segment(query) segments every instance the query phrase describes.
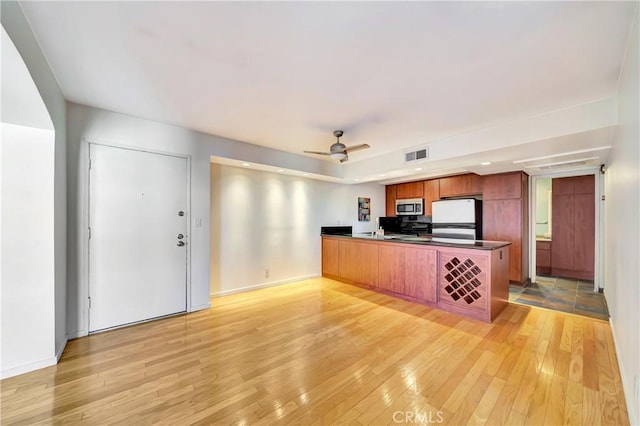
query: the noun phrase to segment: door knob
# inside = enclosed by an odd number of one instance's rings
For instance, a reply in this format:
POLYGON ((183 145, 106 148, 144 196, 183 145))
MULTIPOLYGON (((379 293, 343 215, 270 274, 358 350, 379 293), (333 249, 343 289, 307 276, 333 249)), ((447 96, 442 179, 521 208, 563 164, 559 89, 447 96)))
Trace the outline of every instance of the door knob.
POLYGON ((180 234, 177 235, 177 238, 180 240, 184 238, 184 235, 180 233, 180 234))
POLYGON ((177 244, 178 247, 181 247, 185 245, 186 244, 182 241, 178 241, 177 244))

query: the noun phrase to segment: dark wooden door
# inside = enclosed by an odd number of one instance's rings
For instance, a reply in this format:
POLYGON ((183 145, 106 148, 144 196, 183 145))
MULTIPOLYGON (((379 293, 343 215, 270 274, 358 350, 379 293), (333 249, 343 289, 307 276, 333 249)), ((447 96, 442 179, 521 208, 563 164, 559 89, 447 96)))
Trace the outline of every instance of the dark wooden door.
MULTIPOLYGON (((574 269, 575 234, 574 219, 575 214, 574 205, 574 194, 557 194, 552 191, 552 264, 553 268, 566 269, 574 269)), ((555 185, 552 190, 555 191, 555 185)))
POLYGON ((588 273, 592 276, 594 271, 595 251, 595 198, 593 193, 589 194, 576 194, 574 197, 575 219, 575 246, 574 269, 588 273))
POLYGON ((594 276, 595 252, 595 177, 591 175, 565 178, 553 178, 552 183, 552 233, 551 258, 552 274, 565 277, 592 280, 594 276))

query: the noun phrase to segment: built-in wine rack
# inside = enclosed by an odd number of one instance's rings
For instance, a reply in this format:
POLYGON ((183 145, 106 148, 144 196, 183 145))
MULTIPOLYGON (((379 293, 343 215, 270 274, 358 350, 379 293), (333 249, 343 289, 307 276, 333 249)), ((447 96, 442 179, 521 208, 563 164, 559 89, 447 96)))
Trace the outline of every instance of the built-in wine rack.
POLYGON ((486 272, 485 258, 480 257, 449 254, 442 254, 440 260, 440 302, 449 303, 453 305, 484 310, 486 306, 487 293, 485 284, 487 279, 486 272))

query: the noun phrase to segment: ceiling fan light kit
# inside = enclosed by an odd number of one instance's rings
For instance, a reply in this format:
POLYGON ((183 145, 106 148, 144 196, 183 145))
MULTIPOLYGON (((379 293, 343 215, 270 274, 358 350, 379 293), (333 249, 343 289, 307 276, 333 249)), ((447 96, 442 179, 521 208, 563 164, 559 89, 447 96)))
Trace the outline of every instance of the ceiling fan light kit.
POLYGON ((369 144, 362 144, 348 147, 341 143, 339 139, 343 136, 344 132, 341 130, 336 130, 332 133, 337 139, 335 143, 330 146, 329 152, 309 151, 305 150, 304 152, 313 154, 329 156, 333 159, 338 160, 342 163, 348 160, 348 152, 363 149, 370 148, 369 144))

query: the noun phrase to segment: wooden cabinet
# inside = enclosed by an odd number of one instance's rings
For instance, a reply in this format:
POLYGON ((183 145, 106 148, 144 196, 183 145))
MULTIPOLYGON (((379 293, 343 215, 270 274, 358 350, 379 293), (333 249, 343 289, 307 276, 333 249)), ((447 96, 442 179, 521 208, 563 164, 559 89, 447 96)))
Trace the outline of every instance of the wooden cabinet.
POLYGON ((552 179, 552 231, 553 243, 551 247, 551 262, 552 274, 564 277, 589 280, 593 280, 594 275, 595 237, 595 177, 591 175, 584 176, 552 179))
POLYGON ((536 274, 551 274, 551 241, 536 241, 536 274))
POLYGON ((511 242, 510 250, 509 279, 514 282, 523 283, 527 281, 529 273, 529 254, 528 209, 528 175, 521 172, 489 175, 484 178, 483 201, 483 239, 490 240, 511 242), (489 198, 484 197, 488 192, 489 198))
POLYGON ((472 195, 482 194, 482 178, 475 174, 465 174, 463 175, 453 176, 439 179, 439 186, 440 198, 448 197, 472 195))
POLYGON ((493 250, 484 250, 413 244, 380 240, 365 240, 356 238, 323 236, 322 263, 324 276, 367 287, 393 295, 485 321, 492 321, 508 304, 508 278, 509 250, 506 246, 493 250), (335 269, 336 261, 338 265, 338 273, 334 275, 327 272, 335 269), (336 249, 339 253, 336 260, 336 249))
POLYGON ((424 215, 428 216, 432 215, 432 202, 440 199, 440 180, 436 179, 431 180, 423 181, 424 187, 423 191, 424 193, 424 215))
POLYGON ((437 278, 436 274, 437 266, 437 251, 426 247, 390 243, 379 245, 378 288, 429 303, 436 303, 436 296, 437 278))
POLYGON ((410 182, 398 184, 396 185, 397 189, 396 195, 396 199, 423 198, 424 195, 423 190, 423 181, 418 181, 416 182, 410 182))
POLYGON ((405 281, 404 294, 410 297, 426 302, 435 304, 437 301, 437 251, 432 249, 417 247, 407 247, 405 255, 405 281))
POLYGON ((396 216, 395 204, 397 197, 397 185, 387 185, 385 189, 386 189, 386 213, 385 211, 387 217, 392 217, 396 216))
POLYGON ((522 193, 523 189, 526 190, 523 186, 522 179, 524 178, 523 173, 519 172, 508 173, 489 175, 483 177, 483 200, 519 199, 522 198, 522 193))
POLYGON ((378 287, 385 290, 403 294, 405 289, 405 256, 406 248, 395 245, 380 245, 378 255, 379 255, 378 276, 378 287))
POLYGON ((339 257, 338 240, 322 238, 322 274, 335 276, 339 275, 339 257))
POLYGON ((339 272, 338 276, 357 283, 369 284, 376 287, 378 286, 378 247, 375 242, 363 242, 352 240, 343 239, 338 241, 339 245, 339 272))

